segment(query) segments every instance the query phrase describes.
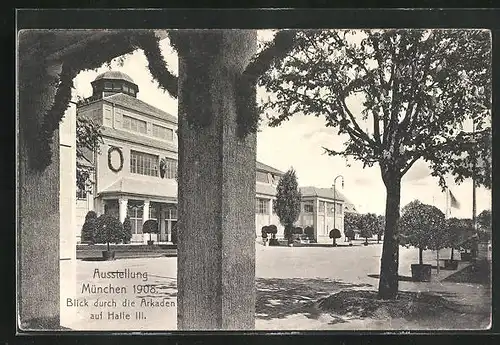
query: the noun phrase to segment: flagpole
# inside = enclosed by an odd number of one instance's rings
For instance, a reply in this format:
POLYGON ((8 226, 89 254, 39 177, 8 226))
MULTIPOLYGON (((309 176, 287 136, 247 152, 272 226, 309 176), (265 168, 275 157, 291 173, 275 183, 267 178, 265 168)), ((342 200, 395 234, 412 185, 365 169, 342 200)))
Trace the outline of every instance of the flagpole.
MULTIPOLYGON (((477 235, 476 213, 476 156, 472 150, 472 156, 473 154, 472 161, 472 219, 474 231, 474 234, 477 235)), ((473 119, 472 127, 472 131, 474 139, 475 139, 475 124, 473 119)), ((475 243, 473 243, 474 251, 474 256, 473 254, 474 259, 477 254, 477 249, 475 243)))

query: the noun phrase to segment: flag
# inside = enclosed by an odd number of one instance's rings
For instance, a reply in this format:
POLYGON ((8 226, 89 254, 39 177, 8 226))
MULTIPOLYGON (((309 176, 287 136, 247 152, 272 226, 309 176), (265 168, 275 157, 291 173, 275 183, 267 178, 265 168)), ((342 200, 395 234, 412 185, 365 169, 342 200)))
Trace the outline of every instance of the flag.
POLYGON ((451 191, 452 190, 447 190, 449 191, 450 201, 450 206, 451 208, 460 209, 460 204, 456 198, 451 191))

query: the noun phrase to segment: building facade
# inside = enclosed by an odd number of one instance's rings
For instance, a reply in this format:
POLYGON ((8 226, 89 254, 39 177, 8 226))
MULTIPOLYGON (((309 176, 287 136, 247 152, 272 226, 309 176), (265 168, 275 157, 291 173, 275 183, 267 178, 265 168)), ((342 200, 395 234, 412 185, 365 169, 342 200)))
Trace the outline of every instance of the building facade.
MULTIPOLYGON (((132 227, 132 242, 143 242, 150 238, 142 235, 142 224, 149 219, 157 219, 161 232, 152 239, 159 242, 170 242, 172 231, 177 222, 177 118, 138 99, 139 88, 127 74, 114 71, 109 71, 99 75, 92 83, 93 95, 77 105, 77 117, 89 118, 100 125, 103 141, 98 152, 89 153, 86 162, 93 172, 91 191, 77 190, 76 213, 76 227, 79 238, 87 211, 93 210, 98 214, 111 214, 123 222, 127 215, 130 219, 132 227)), ((329 241, 328 234, 335 225, 343 234, 343 211, 345 199, 339 192, 335 198, 332 190, 303 186, 301 212, 297 226, 314 226, 317 241, 329 241)), ((278 237, 283 236, 284 229, 273 209, 277 184, 283 172, 257 161, 256 166, 256 233, 259 238, 262 227, 273 224, 278 227, 278 237)))

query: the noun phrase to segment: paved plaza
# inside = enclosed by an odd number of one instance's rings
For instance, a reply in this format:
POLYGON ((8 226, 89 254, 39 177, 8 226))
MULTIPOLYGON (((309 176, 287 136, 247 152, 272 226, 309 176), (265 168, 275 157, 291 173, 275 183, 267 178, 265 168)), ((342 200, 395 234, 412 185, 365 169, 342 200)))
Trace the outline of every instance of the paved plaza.
MULTIPOLYGON (((256 246, 256 285, 257 291, 256 314, 256 330, 308 330, 409 329, 450 328, 450 322, 446 317, 435 320, 420 320, 412 323, 401 319, 343 319, 339 322, 339 318, 326 313, 304 313, 304 307, 321 298, 346 289, 377 290, 382 244, 363 246, 358 244, 352 247, 270 247, 256 246)), ((176 276, 176 257, 170 257, 125 259, 111 261, 78 261, 77 267, 76 302, 62 308, 62 322, 64 326, 77 330, 99 330, 132 331, 152 330, 161 331, 176 330, 177 297, 176 276), (112 277, 117 270, 124 271, 123 276, 112 277)), ((442 282, 445 277, 455 272, 441 270, 439 277, 433 269, 433 281, 426 283, 400 281, 400 291, 431 291, 471 307, 471 315, 458 315, 453 322, 454 327, 467 329, 470 318, 482 318, 480 324, 488 326, 483 315, 488 314, 491 303, 490 291, 485 285, 442 282)), ((418 249, 400 248, 400 258, 399 275, 405 277, 411 276, 410 264, 418 262, 418 249)), ((435 265, 435 253, 427 250, 424 254, 424 263, 435 265)), ((443 250, 440 257, 449 258, 449 251, 443 250)))

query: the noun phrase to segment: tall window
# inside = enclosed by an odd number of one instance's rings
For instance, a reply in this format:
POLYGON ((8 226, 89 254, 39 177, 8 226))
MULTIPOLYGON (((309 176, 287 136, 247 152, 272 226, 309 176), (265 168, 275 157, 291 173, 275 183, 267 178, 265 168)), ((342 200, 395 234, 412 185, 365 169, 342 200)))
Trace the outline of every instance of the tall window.
POLYGON ((314 209, 313 204, 311 203, 304 203, 304 212, 307 213, 313 213, 314 209))
POLYGON ((264 172, 258 171, 256 173, 256 181, 266 183, 270 182, 268 180, 268 174, 264 172))
POLYGON ((131 149, 130 168, 131 173, 133 173, 150 176, 158 176, 158 166, 159 158, 158 156, 145 153, 141 152, 133 151, 131 149))
MULTIPOLYGON (((329 216, 333 216, 334 214, 334 203, 328 203, 327 206, 327 211, 329 216)), ((340 215, 342 214, 342 204, 340 203, 335 203, 335 214, 340 215)))
POLYGON ((178 167, 178 163, 177 160, 170 158, 163 158, 162 161, 165 165, 165 173, 164 178, 169 179, 175 179, 177 176, 178 167))
POLYGON ((256 213, 259 214, 269 214, 269 199, 256 198, 256 213))
POLYGON ((123 128, 128 130, 145 134, 147 133, 146 121, 143 121, 129 116, 123 115, 123 119, 122 124, 123 128))
POLYGON ((135 204, 132 203, 132 204, 128 206, 128 212, 127 212, 130 219, 131 223, 132 234, 142 234, 143 214, 143 205, 139 203, 135 204))
POLYGON ((343 207, 341 203, 337 203, 336 202, 335 211, 337 215, 341 215, 342 213, 342 207, 343 207))
POLYGON ((324 214, 325 202, 326 201, 319 201, 319 206, 318 213, 320 214, 324 214))
POLYGON ((162 139, 172 141, 173 139, 173 131, 172 129, 157 125, 153 124, 153 136, 162 139))
POLYGON ((76 194, 76 198, 79 200, 80 200, 84 199, 83 200, 87 198, 87 191, 84 189, 77 188, 76 194))

